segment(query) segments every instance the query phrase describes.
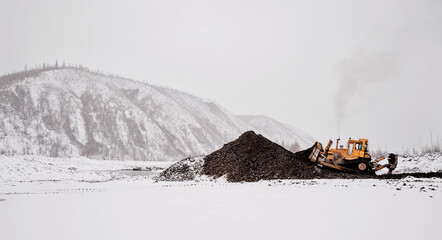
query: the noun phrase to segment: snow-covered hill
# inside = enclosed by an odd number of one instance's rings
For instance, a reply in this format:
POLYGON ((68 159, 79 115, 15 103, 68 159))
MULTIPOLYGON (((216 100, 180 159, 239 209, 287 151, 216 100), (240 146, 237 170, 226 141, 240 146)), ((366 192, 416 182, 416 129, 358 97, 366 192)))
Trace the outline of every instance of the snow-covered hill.
POLYGON ((62 68, 17 75, 0 78, 0 154, 30 154, 57 157, 82 156, 99 159, 164 160, 179 160, 185 157, 206 154, 218 149, 225 143, 233 140, 246 130, 253 130, 264 135, 274 141, 291 146, 299 144, 299 148, 307 148, 315 141, 303 131, 263 116, 236 116, 217 104, 176 90, 151 85, 127 79, 108 76, 76 68, 62 68))

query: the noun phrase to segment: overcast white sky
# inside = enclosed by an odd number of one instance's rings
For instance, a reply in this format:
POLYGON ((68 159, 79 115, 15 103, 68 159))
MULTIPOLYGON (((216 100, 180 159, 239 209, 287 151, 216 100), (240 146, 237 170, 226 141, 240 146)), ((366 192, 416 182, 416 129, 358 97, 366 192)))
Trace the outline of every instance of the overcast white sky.
POLYGON ((155 84, 168 86, 214 100, 236 114, 263 114, 303 129, 323 142, 339 135, 342 139, 361 137, 369 138, 374 148, 387 146, 391 152, 413 147, 420 148, 419 137, 423 145, 430 143, 430 129, 435 142, 442 129, 442 1, 405 0, 391 1, 257 1, 225 1, 160 1, 0 0, 0 74, 22 69, 24 65, 33 66, 44 62, 53 63, 56 59, 155 84))

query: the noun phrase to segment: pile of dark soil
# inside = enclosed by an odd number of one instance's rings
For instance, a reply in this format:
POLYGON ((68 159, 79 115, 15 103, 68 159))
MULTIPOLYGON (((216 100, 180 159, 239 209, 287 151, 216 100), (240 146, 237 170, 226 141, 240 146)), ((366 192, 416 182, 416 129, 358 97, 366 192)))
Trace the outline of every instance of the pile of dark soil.
POLYGON ((244 133, 236 140, 224 145, 222 148, 205 157, 202 173, 217 178, 225 175, 230 182, 253 181, 276 179, 302 179, 325 178, 363 178, 364 176, 346 173, 336 172, 326 169, 320 169, 308 160, 308 156, 311 152, 311 148, 295 153, 289 151, 279 145, 252 131, 244 133))
POLYGON ((180 161, 174 164, 165 170, 155 178, 153 178, 157 181, 186 181, 195 180, 196 177, 201 175, 202 168, 203 164, 203 157, 195 157, 193 158, 187 158, 180 161))

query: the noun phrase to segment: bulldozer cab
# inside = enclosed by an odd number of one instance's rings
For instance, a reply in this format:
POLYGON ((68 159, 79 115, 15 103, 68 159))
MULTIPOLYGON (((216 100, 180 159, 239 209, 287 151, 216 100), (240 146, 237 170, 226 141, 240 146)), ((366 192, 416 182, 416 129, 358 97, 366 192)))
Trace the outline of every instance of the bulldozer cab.
POLYGON ((348 140, 348 148, 347 157, 352 158, 360 158, 358 157, 364 158, 369 156, 366 156, 368 152, 368 139, 365 139, 351 140, 352 139, 348 140))

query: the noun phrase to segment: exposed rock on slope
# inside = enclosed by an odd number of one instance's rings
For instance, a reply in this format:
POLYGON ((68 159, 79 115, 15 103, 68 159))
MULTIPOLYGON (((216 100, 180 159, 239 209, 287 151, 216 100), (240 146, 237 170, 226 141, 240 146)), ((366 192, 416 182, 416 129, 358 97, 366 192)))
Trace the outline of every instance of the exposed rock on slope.
POLYGON ((265 124, 255 117, 240 117, 230 113, 219 105, 182 92, 121 78, 102 75, 81 69, 64 68, 21 73, 0 78, 0 153, 13 154, 35 154, 55 157, 78 156, 101 159, 168 160, 182 159, 186 157, 207 154, 221 147, 223 143, 231 141, 237 136, 246 130, 266 131, 266 137, 275 141, 293 145, 299 144, 302 149, 314 143, 310 136, 297 129, 267 118, 265 124))

